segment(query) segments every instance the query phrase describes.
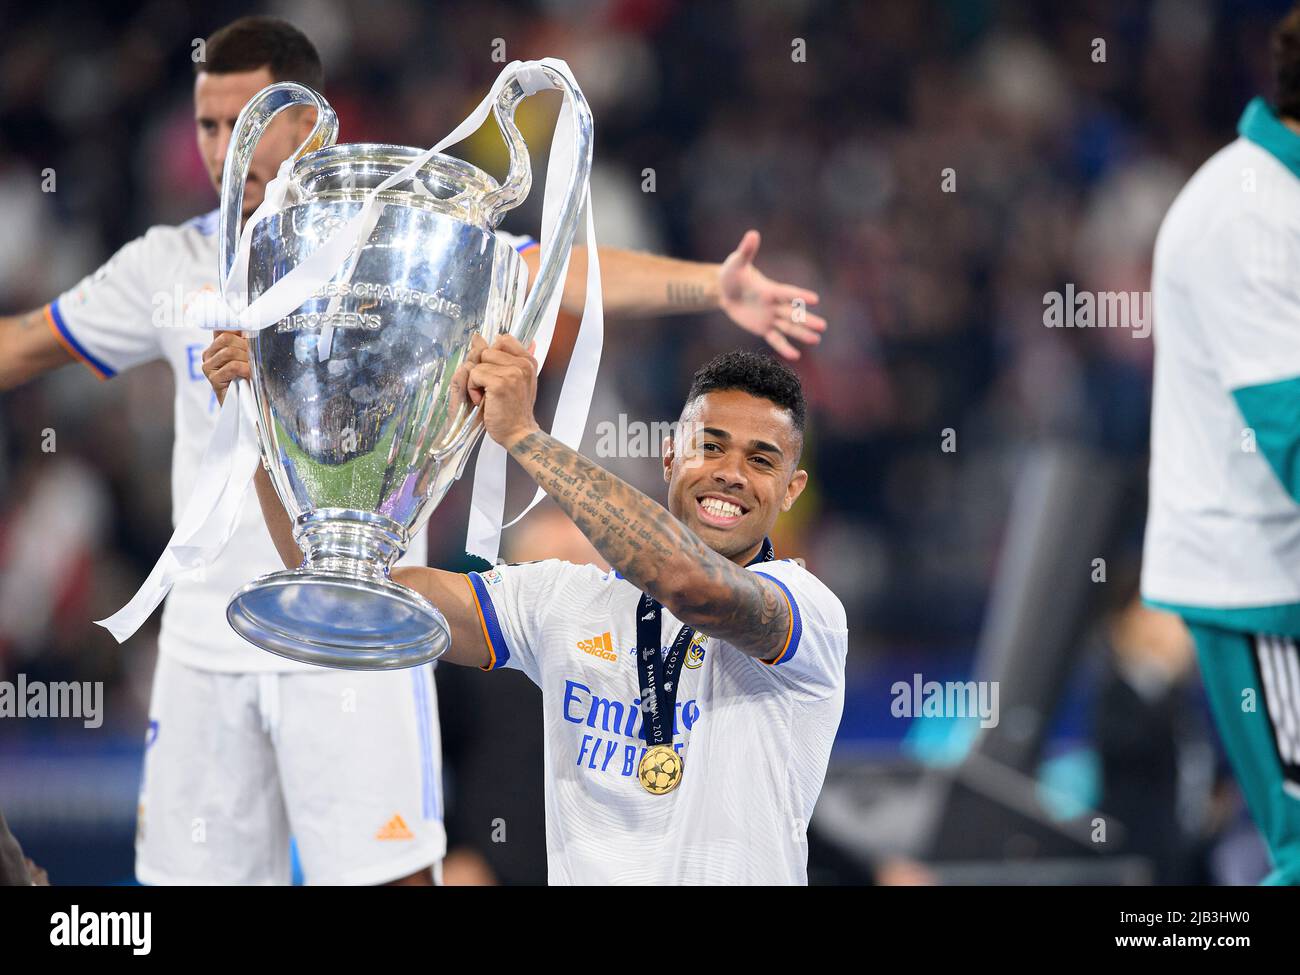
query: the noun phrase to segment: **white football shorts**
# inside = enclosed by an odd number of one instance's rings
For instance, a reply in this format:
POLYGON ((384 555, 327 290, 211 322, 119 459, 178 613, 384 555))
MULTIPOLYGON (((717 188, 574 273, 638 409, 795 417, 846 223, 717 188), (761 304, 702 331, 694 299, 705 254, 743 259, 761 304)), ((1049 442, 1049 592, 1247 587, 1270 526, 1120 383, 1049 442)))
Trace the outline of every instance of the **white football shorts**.
POLYGON ((205 671, 160 655, 154 678, 138 814, 135 869, 141 883, 270 885, 290 882, 290 838, 295 839, 306 884, 366 885, 387 883, 433 865, 437 876, 446 847, 442 816, 440 736, 432 665, 381 674, 334 670, 258 674, 205 671))

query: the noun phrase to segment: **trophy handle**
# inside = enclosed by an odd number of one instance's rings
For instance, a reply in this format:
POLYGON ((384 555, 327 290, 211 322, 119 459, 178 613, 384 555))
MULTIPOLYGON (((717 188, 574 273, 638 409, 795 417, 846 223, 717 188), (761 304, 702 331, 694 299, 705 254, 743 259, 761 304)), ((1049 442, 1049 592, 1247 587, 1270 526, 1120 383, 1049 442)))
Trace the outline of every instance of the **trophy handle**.
POLYGON ((504 212, 518 205, 527 194, 531 185, 531 164, 526 144, 514 121, 515 108, 528 95, 547 87, 564 92, 572 98, 574 115, 574 155, 576 163, 563 195, 554 244, 542 257, 541 267, 512 333, 527 347, 536 333, 549 296, 560 283, 560 274, 571 249, 590 176, 593 140, 592 116, 587 102, 580 89, 551 67, 533 62, 523 66, 512 80, 503 86, 493 110, 510 154, 510 167, 506 180, 499 189, 486 194, 483 199, 489 223, 494 226, 504 212), (526 74, 529 91, 521 84, 520 76, 526 74))
POLYGON ((526 96, 517 79, 511 79, 502 89, 493 108, 493 113, 509 153, 509 169, 506 179, 498 189, 491 191, 483 196, 482 203, 489 224, 495 227, 505 212, 518 206, 528 195, 532 182, 531 161, 527 145, 514 120, 516 107, 526 96))
POLYGON ((309 105, 317 110, 316 122, 310 134, 289 158, 294 161, 306 153, 336 143, 338 126, 336 114, 322 96, 306 86, 293 82, 282 82, 268 86, 255 95, 243 108, 235 123, 223 168, 220 200, 219 235, 219 267, 223 283, 229 275, 236 253, 242 220, 242 210, 245 185, 255 148, 274 117, 285 109, 295 105, 309 105))

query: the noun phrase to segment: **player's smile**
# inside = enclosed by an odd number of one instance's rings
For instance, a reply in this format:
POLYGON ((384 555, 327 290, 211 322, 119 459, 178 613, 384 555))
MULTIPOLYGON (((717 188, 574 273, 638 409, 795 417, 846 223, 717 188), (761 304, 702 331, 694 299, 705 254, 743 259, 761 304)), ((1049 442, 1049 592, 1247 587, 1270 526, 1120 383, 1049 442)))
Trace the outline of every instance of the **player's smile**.
POLYGON ((696 508, 700 520, 706 524, 723 529, 729 529, 738 524, 750 509, 733 497, 715 492, 710 492, 696 497, 696 508))

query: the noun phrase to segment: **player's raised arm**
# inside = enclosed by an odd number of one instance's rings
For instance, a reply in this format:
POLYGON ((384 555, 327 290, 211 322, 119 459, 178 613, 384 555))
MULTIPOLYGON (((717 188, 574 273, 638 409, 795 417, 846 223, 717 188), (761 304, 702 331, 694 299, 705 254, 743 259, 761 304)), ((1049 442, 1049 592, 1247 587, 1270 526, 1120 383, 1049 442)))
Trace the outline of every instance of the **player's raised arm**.
POLYGON ((537 429, 512 439, 507 448, 512 456, 552 496, 604 557, 632 583, 657 599, 683 622, 759 658, 772 660, 787 645, 791 610, 778 585, 720 555, 660 504, 541 430, 537 429))
MULTIPOLYGON (((414 590, 429 599, 444 615, 451 630, 451 647, 439 660, 467 666, 488 667, 491 658, 478 609, 468 577, 463 574, 417 566, 398 566, 391 571, 393 580, 414 590)), ((219 332, 203 355, 203 370, 219 401, 223 403, 229 384, 237 378, 250 379, 247 340, 237 332, 219 332)), ((254 484, 264 519, 276 549, 286 568, 295 570, 303 564, 304 555, 294 537, 292 523, 264 467, 259 465, 255 473, 254 484)), ((464 375, 458 373, 461 388, 463 396, 464 375)))
MULTIPOLYGON (((652 499, 539 429, 531 413, 536 391, 536 363, 516 339, 504 335, 483 352, 469 374, 469 393, 474 400, 484 396, 486 429, 560 506, 614 569, 639 588, 659 601, 682 621, 735 646, 752 656, 767 660, 779 656, 788 642, 792 610, 785 596, 773 581, 744 568, 744 551, 735 553, 741 564, 711 548, 689 526, 652 499)), ((793 502, 807 478, 803 471, 787 476, 775 466, 771 486, 786 481, 784 508, 793 502)), ((793 464, 798 458, 787 456, 783 462, 793 464)))
POLYGON ((58 338, 48 319, 48 305, 20 315, 0 317, 0 390, 8 390, 24 383, 48 371, 74 361, 74 356, 58 338))

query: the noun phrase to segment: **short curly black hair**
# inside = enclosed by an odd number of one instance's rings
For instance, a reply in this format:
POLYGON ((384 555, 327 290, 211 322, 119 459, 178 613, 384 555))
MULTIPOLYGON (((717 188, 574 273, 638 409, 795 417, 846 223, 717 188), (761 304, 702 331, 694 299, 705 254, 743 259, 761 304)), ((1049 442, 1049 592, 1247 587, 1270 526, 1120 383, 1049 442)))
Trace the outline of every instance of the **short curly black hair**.
POLYGON ((795 429, 802 438, 806 419, 806 404, 800 381, 796 373, 783 363, 769 356, 741 350, 735 350, 718 355, 695 373, 685 402, 690 403, 700 396, 714 391, 739 390, 771 401, 789 412, 795 429))

